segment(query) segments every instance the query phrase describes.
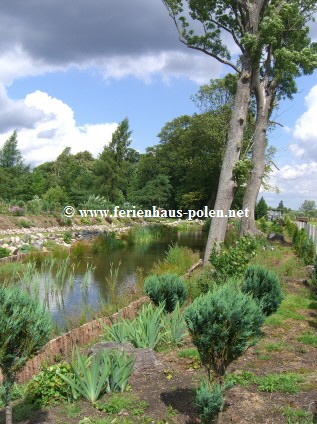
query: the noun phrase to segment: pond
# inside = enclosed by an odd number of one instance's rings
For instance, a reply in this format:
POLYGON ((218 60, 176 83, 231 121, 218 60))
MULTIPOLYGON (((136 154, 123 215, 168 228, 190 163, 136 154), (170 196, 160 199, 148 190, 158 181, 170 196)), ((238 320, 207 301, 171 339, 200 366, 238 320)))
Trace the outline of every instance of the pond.
POLYGON ((37 292, 41 300, 46 302, 51 312, 54 322, 60 326, 64 326, 65 318, 82 314, 84 309, 97 310, 99 305, 109 301, 109 280, 115 280, 117 289, 119 293, 136 285, 138 272, 147 273, 156 261, 163 259, 169 247, 175 244, 188 247, 202 255, 204 250, 207 234, 202 232, 200 228, 188 231, 184 230, 171 231, 156 239, 146 243, 129 245, 113 251, 94 254, 89 254, 83 258, 71 261, 67 260, 58 260, 58 269, 56 262, 51 264, 49 260, 37 270, 30 268, 25 279, 31 281, 27 285, 37 292))

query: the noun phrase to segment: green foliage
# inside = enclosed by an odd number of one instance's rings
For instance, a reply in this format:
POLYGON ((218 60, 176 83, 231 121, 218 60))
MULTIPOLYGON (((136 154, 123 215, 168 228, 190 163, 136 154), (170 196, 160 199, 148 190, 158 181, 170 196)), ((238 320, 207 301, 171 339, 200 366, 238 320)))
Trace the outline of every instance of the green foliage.
POLYGON ((251 297, 241 292, 230 284, 222 286, 215 290, 199 297, 189 306, 185 312, 185 319, 193 342, 199 352, 202 363, 205 367, 208 373, 209 379, 211 378, 211 371, 213 369, 219 382, 222 382, 227 368, 231 362, 235 360, 240 356, 251 346, 255 345, 261 336, 261 328, 264 318, 259 307, 251 297))
POLYGON ((4 378, 3 384, 5 391, 3 400, 6 406, 10 403, 11 399, 12 387, 15 381, 16 374, 25 364, 30 357, 36 354, 41 347, 48 341, 51 329, 51 320, 48 313, 37 301, 33 299, 19 288, 5 287, 0 285, 0 365, 4 378))
POLYGON ((160 342, 176 346, 181 344, 186 333, 186 326, 178 304, 171 314, 165 314, 163 304, 158 307, 149 304, 143 306, 137 318, 133 320, 125 320, 119 313, 117 321, 110 326, 102 325, 105 337, 108 340, 119 342, 119 343, 130 342, 136 347, 141 348, 150 348, 155 349, 160 342))
POLYGON ((268 374, 262 377, 258 377, 256 380, 260 390, 266 392, 279 392, 293 394, 297 393, 302 390, 300 384, 304 382, 305 380, 303 376, 299 374, 293 373, 282 373, 280 374, 268 374))
POLYGON ((128 412, 132 415, 140 415, 144 414, 145 409, 150 405, 144 401, 139 401, 134 395, 130 394, 121 394, 113 393, 107 399, 106 403, 98 403, 97 408, 101 411, 108 414, 117 414, 124 410, 128 412))
POLYGON ((316 209, 316 205, 315 201, 311 200, 305 200, 301 206, 300 205, 300 210, 304 211, 308 211, 316 209))
POLYGON ((209 290, 213 290, 217 286, 217 282, 215 281, 214 270, 209 267, 204 267, 195 274, 190 276, 189 284, 190 298, 192 299, 196 297, 201 294, 206 294, 209 290))
POLYGON ((317 348, 317 335, 312 333, 306 333, 298 337, 298 341, 299 341, 305 344, 311 345, 316 348, 317 348))
POLYGON ((200 416, 202 424, 212 424, 217 422, 217 418, 223 407, 224 403, 224 398, 222 388, 219 384, 215 384, 212 386, 207 382, 203 382, 197 390, 196 393, 195 403, 198 408, 200 412, 200 416))
POLYGON ((77 399, 80 395, 94 404, 103 393, 109 393, 113 391, 119 391, 123 392, 127 386, 129 378, 132 373, 133 369, 134 358, 128 357, 125 352, 120 352, 116 351, 110 352, 104 352, 100 351, 95 355, 88 356, 80 353, 78 350, 73 353, 71 367, 73 375, 69 376, 70 375, 58 374, 71 387, 73 399, 77 399))
POLYGON ((256 266, 250 266, 246 271, 241 289, 245 293, 249 293, 259 305, 264 315, 268 316, 276 312, 283 299, 280 281, 274 273, 262 267, 256 266))
POLYGON ((0 247, 0 258, 2 258, 10 255, 10 251, 6 248, 0 247))
POLYGON ((242 370, 242 371, 227 374, 226 378, 226 382, 227 381, 235 385, 240 385, 244 387, 248 387, 251 383, 255 383, 256 379, 255 374, 249 371, 242 370))
MULTIPOLYGON (((24 388, 23 388, 15 383, 14 383, 12 387, 11 398, 12 401, 23 398, 24 394, 24 388)), ((3 408, 5 405, 5 403, 1 401, 3 400, 5 396, 5 388, 2 386, 0 386, 0 408, 3 408)))
POLYGON ((214 277, 216 281, 221 282, 227 281, 229 278, 241 276, 244 272, 250 260, 255 256, 258 245, 257 240, 249 236, 239 238, 235 245, 227 249, 226 250, 223 246, 219 254, 215 247, 210 258, 211 263, 215 269, 214 277))
POLYGON ((269 228, 269 224, 267 220, 266 220, 264 216, 262 216, 259 220, 259 225, 260 229, 263 233, 267 233, 267 232, 269 228))
POLYGON ((108 232, 104 234, 99 236, 93 240, 92 246, 91 248, 93 253, 97 253, 108 252, 124 247, 125 245, 124 241, 120 239, 118 239, 115 232, 108 232))
POLYGON ((312 274, 312 280, 313 286, 316 290, 317 286, 317 255, 315 255, 313 264, 314 268, 312 274))
POLYGON ((24 219, 20 219, 22 220, 17 221, 17 224, 22 228, 29 228, 33 226, 32 223, 24 219))
POLYGON ((312 264, 314 259, 315 253, 315 249, 313 241, 309 238, 304 228, 303 227, 300 231, 296 225, 296 229, 288 223, 289 232, 292 233, 292 241, 294 245, 295 250, 299 257, 301 257, 306 265, 312 264))
POLYGON ((172 312, 175 308, 178 302, 182 305, 185 301, 187 297, 187 289, 184 280, 174 274, 164 274, 162 275, 153 275, 146 278, 144 284, 144 291, 150 298, 154 303, 157 307, 160 303, 164 303, 164 305, 166 312, 172 312))
POLYGON ((268 206, 263 197, 261 197, 261 198, 257 204, 256 203, 255 212, 255 218, 257 219, 261 219, 262 217, 266 218, 268 209, 268 206))
POLYGON ((179 346, 183 343, 183 339, 187 334, 187 328, 180 306, 179 302, 177 301, 176 306, 172 312, 168 314, 162 316, 162 326, 164 330, 163 338, 163 342, 175 346, 179 346))
POLYGON ((196 252, 194 252, 189 248, 176 244, 170 246, 166 254, 166 257, 161 261, 157 261, 153 266, 150 273, 153 274, 160 274, 171 273, 179 275, 182 275, 187 272, 190 267, 199 260, 199 254, 196 252))
POLYGON ((68 231, 64 233, 63 238, 64 243, 69 244, 71 243, 72 235, 72 233, 68 231))
POLYGON ((73 376, 70 364, 64 362, 58 363, 60 364, 43 366, 38 374, 31 379, 26 388, 26 395, 29 400, 36 403, 40 406, 43 406, 57 402, 72 400, 72 395, 71 390, 68 384, 61 376, 62 375, 69 377, 73 376))

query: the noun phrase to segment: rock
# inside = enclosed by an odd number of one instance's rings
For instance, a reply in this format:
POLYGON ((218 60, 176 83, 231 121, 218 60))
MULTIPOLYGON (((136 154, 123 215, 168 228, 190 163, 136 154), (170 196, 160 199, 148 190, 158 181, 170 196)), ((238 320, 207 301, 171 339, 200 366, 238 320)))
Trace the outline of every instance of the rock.
POLYGON ((159 371, 163 371, 164 367, 162 363, 157 359, 153 350, 152 349, 136 348, 130 343, 106 342, 100 342, 91 347, 89 354, 95 354, 102 350, 118 350, 125 351, 128 355, 132 354, 135 355, 134 371, 139 372, 148 369, 156 369, 159 371))
POLYGON ((5 242, 2 246, 3 248, 7 248, 7 250, 10 246, 6 243, 5 242))
POLYGON ((281 234, 274 233, 270 233, 267 238, 268 238, 269 241, 279 241, 281 243, 285 243, 285 240, 283 235, 281 234))
POLYGON ((310 275, 314 272, 314 266, 312 265, 307 265, 305 268, 306 272, 310 275))

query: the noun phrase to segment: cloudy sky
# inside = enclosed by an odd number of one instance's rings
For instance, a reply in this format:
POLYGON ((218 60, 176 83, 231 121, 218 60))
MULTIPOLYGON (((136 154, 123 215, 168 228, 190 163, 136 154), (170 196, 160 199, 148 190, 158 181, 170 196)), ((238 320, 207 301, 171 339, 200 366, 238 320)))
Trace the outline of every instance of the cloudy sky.
MULTIPOLYGON (((0 8, 0 147, 15 128, 18 132, 19 146, 27 163, 35 165, 54 159, 67 146, 71 147, 73 153, 89 149, 96 157, 109 140, 118 123, 128 116, 133 134, 133 147, 142 152, 148 147, 157 143, 157 135, 165 123, 182 114, 191 114, 198 111, 189 97, 198 91, 200 84, 224 75, 228 69, 202 53, 189 50, 179 42, 176 31, 161 0, 88 0, 2 0, 0 8)), ((299 92, 292 102, 286 101, 281 104, 275 118, 285 126, 270 134, 270 141, 278 150, 275 161, 278 167, 275 171, 271 183, 281 189, 280 194, 264 193, 265 197, 273 207, 282 199, 286 206, 296 208, 306 199, 317 200, 317 74, 298 80, 299 92)), ((317 33, 316 28, 312 26, 312 35, 317 33)))

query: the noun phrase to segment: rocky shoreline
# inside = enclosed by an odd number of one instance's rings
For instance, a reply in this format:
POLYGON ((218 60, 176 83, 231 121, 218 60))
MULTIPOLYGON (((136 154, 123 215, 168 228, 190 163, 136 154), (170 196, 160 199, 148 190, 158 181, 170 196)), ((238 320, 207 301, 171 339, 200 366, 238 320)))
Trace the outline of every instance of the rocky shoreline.
POLYGON ((50 250, 45 247, 46 242, 53 242, 56 244, 66 248, 70 248, 72 244, 78 242, 78 241, 89 240, 101 234, 109 232, 125 233, 131 229, 131 225, 122 227, 111 225, 97 225, 81 226, 75 225, 71 227, 54 227, 44 228, 36 227, 24 229, 15 229, 1 230, 0 235, 9 235, 11 236, 0 239, 0 248, 6 248, 11 254, 7 256, 17 255, 21 253, 27 253, 27 250, 34 249, 38 251, 46 252, 50 250), (71 233, 68 244, 64 241, 65 233, 71 233))

